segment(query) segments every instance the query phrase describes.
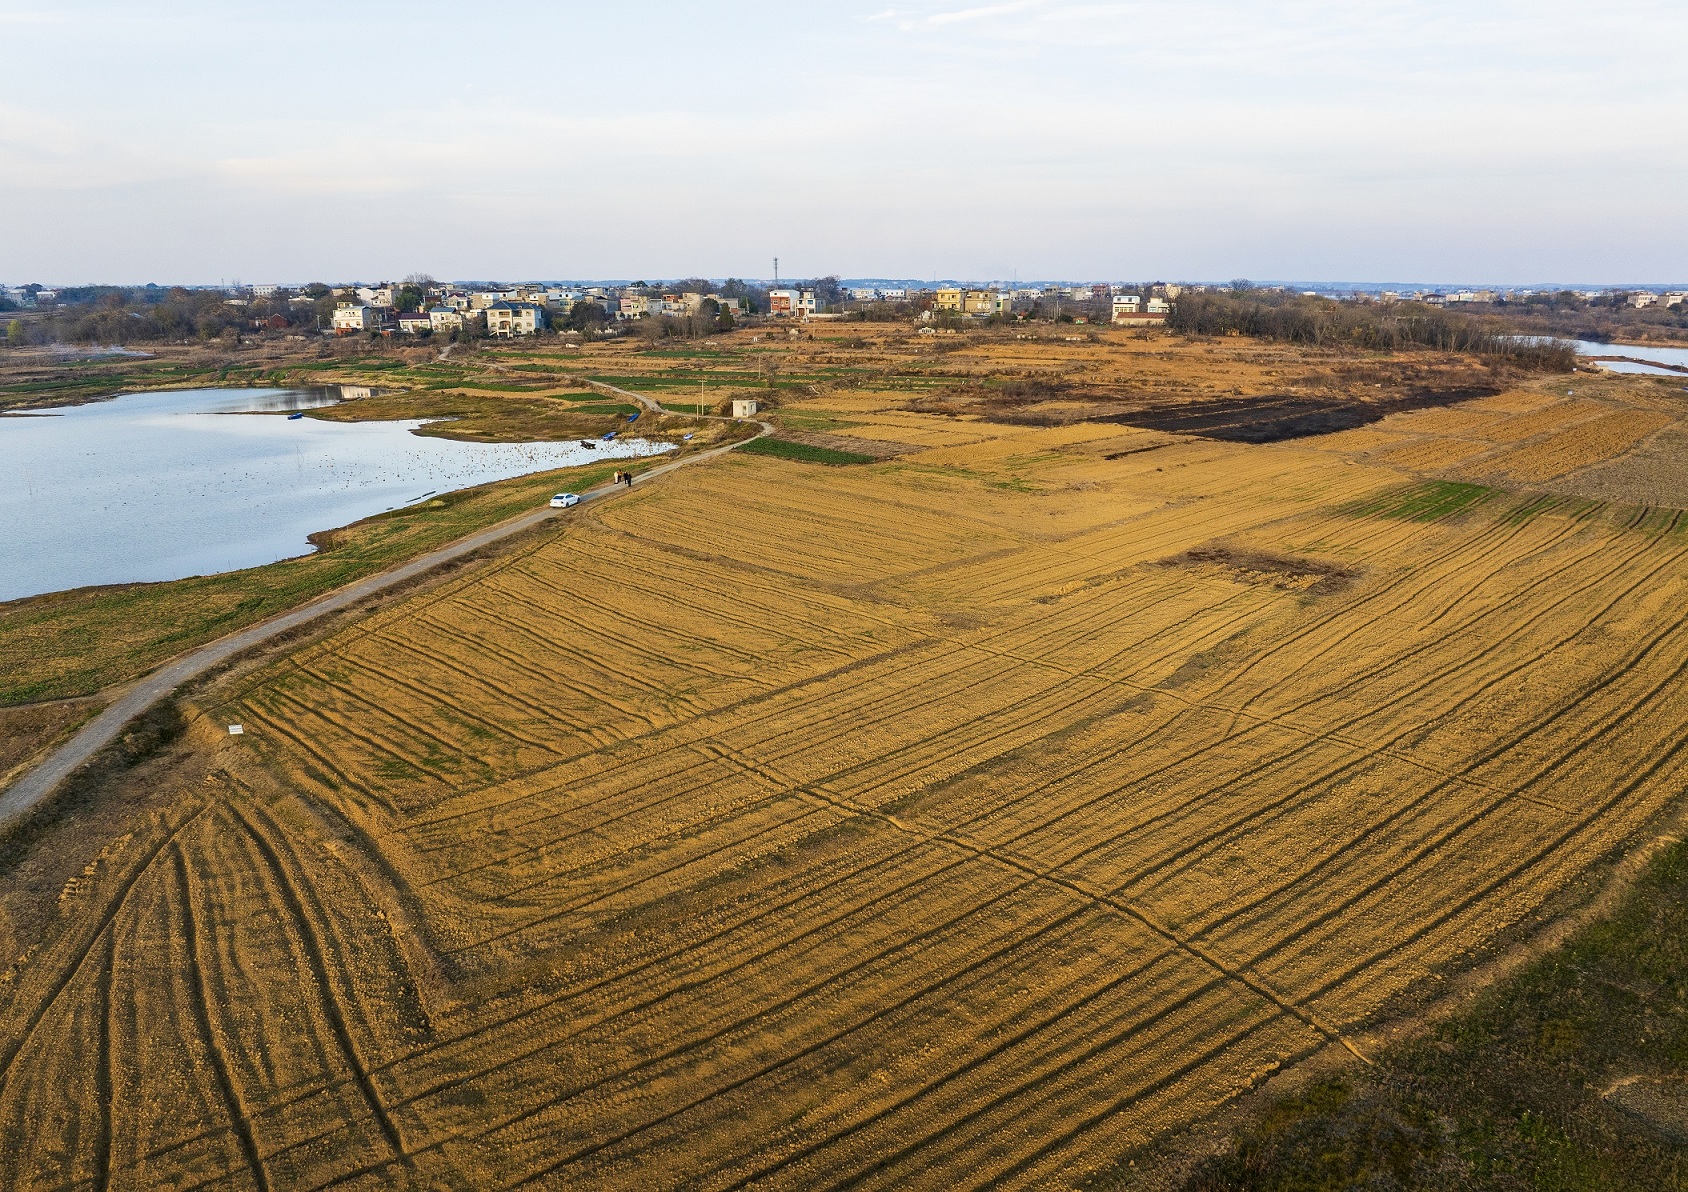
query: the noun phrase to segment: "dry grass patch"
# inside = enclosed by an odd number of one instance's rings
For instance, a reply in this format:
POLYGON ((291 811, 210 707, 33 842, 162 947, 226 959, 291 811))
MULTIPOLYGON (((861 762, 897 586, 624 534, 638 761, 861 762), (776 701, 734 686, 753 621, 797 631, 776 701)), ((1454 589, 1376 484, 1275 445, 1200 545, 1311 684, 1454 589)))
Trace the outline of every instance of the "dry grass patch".
POLYGON ((1548 480, 1589 466, 1623 453, 1653 433, 1675 422, 1672 417, 1662 412, 1634 410, 1615 410, 1581 422, 1569 429, 1495 457, 1483 466, 1493 474, 1527 482, 1548 480))
POLYGON ((25 765, 65 738, 100 709, 101 701, 94 699, 69 699, 0 708, 0 785, 25 765))
MULTIPOLYGON (((183 758, 137 779, 133 807, 91 836, 66 822, 27 862, 56 865, 0 887, 22 958, 0 986, 0 1139, 16 1183, 839 1188, 1060 1188, 1311 1054, 1330 1054, 1444 974, 1558 910, 1594 869, 1677 805, 1688 768, 1688 631, 1679 614, 1688 538, 1596 505, 1440 481, 1417 483, 1306 439, 1263 446, 1192 438, 1146 453, 1117 425, 1043 429, 903 411, 859 416, 851 435, 932 448, 866 467, 813 469, 738 454, 676 474, 196 697, 183 758), (83 874, 69 898, 41 874, 83 874)), ((1077 364, 1156 359, 1102 342, 1077 364)))

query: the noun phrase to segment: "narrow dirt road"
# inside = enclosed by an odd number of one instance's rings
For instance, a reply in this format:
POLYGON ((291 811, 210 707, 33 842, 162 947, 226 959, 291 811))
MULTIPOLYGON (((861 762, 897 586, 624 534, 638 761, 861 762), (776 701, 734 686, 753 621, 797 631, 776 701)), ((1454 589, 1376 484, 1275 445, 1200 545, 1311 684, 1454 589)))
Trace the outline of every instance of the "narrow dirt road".
MULTIPOLYGON (((563 512, 545 507, 494 525, 390 570, 364 578, 282 614, 196 648, 119 690, 111 703, 66 742, 0 794, 0 827, 27 813, 115 738, 129 722, 191 679, 265 641, 513 535, 518 534, 563 512)), ((723 455, 752 440, 746 439, 658 466, 640 476, 641 485, 676 469, 723 455)), ((653 398, 600 383, 596 387, 634 400, 655 414, 666 412, 653 398)), ((610 481, 582 493, 583 501, 611 495, 622 487, 610 481)), ((758 422, 761 429, 755 439, 772 432, 770 423, 758 422)))

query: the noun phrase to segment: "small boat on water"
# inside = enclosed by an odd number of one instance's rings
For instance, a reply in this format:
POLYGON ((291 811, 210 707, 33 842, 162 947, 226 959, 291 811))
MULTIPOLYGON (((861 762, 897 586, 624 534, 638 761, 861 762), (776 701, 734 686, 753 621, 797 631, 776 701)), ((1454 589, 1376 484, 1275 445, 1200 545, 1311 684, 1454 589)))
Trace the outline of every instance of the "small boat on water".
POLYGON ((298 420, 304 418, 304 413, 301 411, 288 414, 288 420, 298 420))
POLYGON ((615 439, 618 433, 614 431, 610 431, 601 436, 602 440, 607 441, 615 439))
POLYGON ((597 445, 595 441, 589 440, 582 440, 578 442, 581 447, 589 449, 595 449, 597 445))

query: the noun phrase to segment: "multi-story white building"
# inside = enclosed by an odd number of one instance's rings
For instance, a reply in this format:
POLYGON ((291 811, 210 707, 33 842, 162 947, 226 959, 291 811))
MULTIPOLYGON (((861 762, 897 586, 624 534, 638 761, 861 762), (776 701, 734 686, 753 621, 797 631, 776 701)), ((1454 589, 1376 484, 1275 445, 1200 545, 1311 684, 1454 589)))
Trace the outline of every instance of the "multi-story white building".
POLYGON ((397 326, 400 333, 415 335, 430 333, 433 329, 431 315, 421 312, 401 312, 397 317, 397 326))
POLYGON ((1171 306, 1163 297, 1151 296, 1145 304, 1138 294, 1122 294, 1112 297, 1112 323, 1118 326, 1155 326, 1164 325, 1171 306))
POLYGON ((543 308, 533 304, 499 301, 486 308, 487 332, 489 336, 510 338, 516 336, 532 335, 547 325, 543 308))
POLYGON ((465 324, 465 315, 461 309, 445 305, 437 305, 427 312, 431 330, 437 334, 461 330, 465 324))
POLYGON ((390 284, 384 284, 376 287, 364 286, 358 287, 356 293, 360 302, 367 306, 376 307, 392 307, 394 303, 394 287, 390 284))
POLYGON ((332 328, 338 336, 377 329, 379 322, 378 312, 371 306, 355 304, 342 304, 335 309, 332 318, 332 328))

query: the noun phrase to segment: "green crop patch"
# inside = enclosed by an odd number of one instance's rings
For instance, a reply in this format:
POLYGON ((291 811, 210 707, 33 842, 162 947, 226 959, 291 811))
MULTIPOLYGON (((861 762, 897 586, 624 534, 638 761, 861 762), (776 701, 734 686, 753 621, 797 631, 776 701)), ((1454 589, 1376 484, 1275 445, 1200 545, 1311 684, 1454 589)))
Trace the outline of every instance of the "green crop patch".
POLYGON ((850 429, 864 425, 861 421, 851 420, 835 413, 825 411, 794 409, 780 410, 780 422, 788 428, 803 431, 833 432, 850 429))
POLYGON ((869 455, 832 449, 781 439, 764 437, 748 442, 741 450, 746 452, 802 462, 839 466, 870 463, 875 462, 875 457, 869 455))
POLYGON ((1504 495, 1504 490, 1466 483, 1447 481, 1434 481, 1390 491, 1349 505, 1344 510, 1352 515, 1432 522, 1466 512, 1504 495))
POLYGON ((761 385, 765 378, 755 372, 703 372, 688 370, 675 370, 671 373, 650 375, 596 375, 589 377, 592 381, 617 387, 637 390, 656 389, 695 389, 699 383, 738 385, 761 385))

